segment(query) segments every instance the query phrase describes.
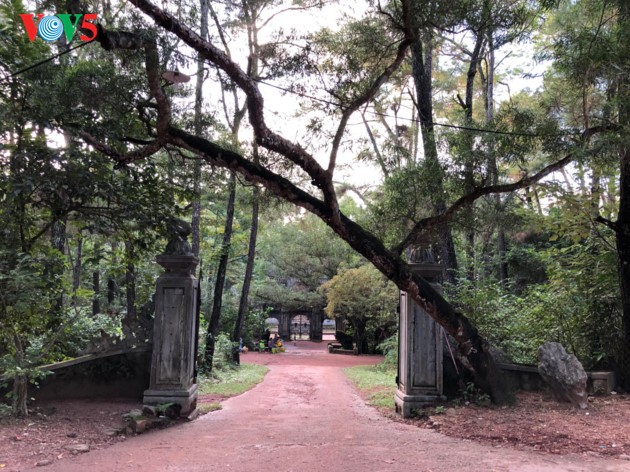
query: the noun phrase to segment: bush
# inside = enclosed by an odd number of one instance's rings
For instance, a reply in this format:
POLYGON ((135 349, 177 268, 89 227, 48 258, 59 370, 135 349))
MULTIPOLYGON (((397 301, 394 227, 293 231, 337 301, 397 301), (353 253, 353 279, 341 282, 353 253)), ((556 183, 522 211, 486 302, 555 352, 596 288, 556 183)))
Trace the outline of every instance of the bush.
POLYGON ((234 368, 235 364, 233 361, 233 355, 234 349, 238 348, 238 343, 232 342, 228 335, 222 333, 217 336, 215 343, 215 349, 213 361, 213 371, 218 370, 224 370, 234 368))
POLYGON ((398 364, 398 332, 396 334, 388 338, 382 342, 378 345, 378 349, 381 350, 384 356, 383 361, 379 364, 379 368, 385 370, 390 370, 396 368, 398 364))

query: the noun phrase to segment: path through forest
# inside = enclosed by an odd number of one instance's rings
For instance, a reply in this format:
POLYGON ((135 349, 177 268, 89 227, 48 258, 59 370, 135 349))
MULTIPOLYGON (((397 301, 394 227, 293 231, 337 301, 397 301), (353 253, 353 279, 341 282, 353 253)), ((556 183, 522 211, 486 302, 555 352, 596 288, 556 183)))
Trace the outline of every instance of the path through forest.
POLYGON ((513 450, 505 447, 493 447, 446 437, 434 431, 386 419, 362 401, 342 372, 341 366, 375 362, 375 358, 326 354, 324 344, 301 343, 295 347, 290 342, 288 351, 282 354, 248 353, 242 359, 269 365, 270 370, 263 383, 246 393, 223 402, 223 409, 206 415, 192 422, 164 430, 151 432, 101 450, 58 461, 43 469, 49 472, 170 471, 274 471, 319 472, 341 470, 345 472, 408 471, 439 472, 462 471, 577 472, 630 471, 630 462, 621 460, 606 460, 576 456, 553 456, 513 450))

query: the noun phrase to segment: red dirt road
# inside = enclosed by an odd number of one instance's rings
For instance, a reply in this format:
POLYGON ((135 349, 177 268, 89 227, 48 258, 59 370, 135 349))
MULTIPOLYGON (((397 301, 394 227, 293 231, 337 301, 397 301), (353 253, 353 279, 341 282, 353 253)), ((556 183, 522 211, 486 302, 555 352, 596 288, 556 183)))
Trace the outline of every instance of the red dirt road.
POLYGON ((192 422, 160 431, 154 431, 104 449, 58 461, 49 466, 30 470, 56 472, 169 471, 274 471, 327 472, 335 470, 350 472, 401 471, 428 472, 449 472, 453 471, 480 472, 609 472, 630 471, 630 462, 621 460, 604 460, 574 456, 558 457, 480 445, 473 442, 448 438, 434 431, 388 420, 363 403, 341 371, 341 366, 376 362, 378 358, 332 355, 325 352, 325 343, 317 345, 303 343, 296 347, 290 344, 287 353, 279 354, 249 353, 243 356, 242 361, 268 364, 270 370, 263 383, 246 393, 223 402, 223 409, 206 415, 192 422))

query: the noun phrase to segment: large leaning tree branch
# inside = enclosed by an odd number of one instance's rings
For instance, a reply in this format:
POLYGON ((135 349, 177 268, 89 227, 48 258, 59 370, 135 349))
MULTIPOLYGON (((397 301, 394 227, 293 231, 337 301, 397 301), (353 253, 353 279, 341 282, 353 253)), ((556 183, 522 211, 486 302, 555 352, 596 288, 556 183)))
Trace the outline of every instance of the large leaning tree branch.
POLYGON ((120 162, 130 162, 146 158, 158 146, 174 145, 191 152, 212 166, 225 168, 238 172, 251 182, 262 185, 277 196, 311 212, 319 217, 357 252, 362 255, 401 289, 405 291, 458 342, 460 352, 479 387, 490 394, 495 402, 504 403, 511 400, 511 396, 503 384, 503 379, 490 354, 488 344, 464 315, 458 312, 426 281, 412 271, 399 255, 387 249, 378 238, 344 215, 338 208, 331 176, 299 145, 292 143, 269 130, 264 122, 262 96, 251 79, 223 53, 170 16, 145 0, 130 0, 149 13, 155 21, 176 34, 203 55, 208 60, 222 69, 246 93, 250 118, 259 144, 278 153, 301 167, 322 190, 323 198, 319 198, 300 188, 296 184, 258 163, 253 162, 237 152, 226 149, 217 144, 178 128, 170 123, 170 107, 159 82, 157 52, 154 41, 134 37, 131 33, 103 32, 100 39, 102 45, 108 49, 125 48, 144 48, 146 55, 146 69, 149 88, 158 108, 157 141, 138 151, 127 154, 119 154, 111 146, 99 144, 91 135, 82 135, 87 142, 120 162))
POLYGON ((239 173, 252 182, 260 184, 279 197, 303 208, 319 217, 357 252, 362 255, 401 289, 405 291, 458 342, 460 353, 468 360, 467 367, 480 387, 491 394, 494 401, 502 403, 510 400, 502 384, 502 379, 489 352, 489 346, 479 335, 476 329, 465 316, 458 312, 425 280, 412 272, 409 266, 396 254, 388 250, 379 239, 348 218, 343 213, 339 213, 339 218, 333 218, 331 209, 326 203, 298 187, 290 181, 259 165, 255 164, 236 152, 227 150, 216 144, 177 128, 171 127, 169 131, 169 142, 186 149, 200 156, 210 165, 230 169, 239 173))
POLYGON ((266 124, 264 113, 264 100, 255 80, 250 76, 224 52, 210 42, 203 39, 193 30, 182 23, 174 16, 156 6, 147 0, 132 0, 131 3, 148 15, 156 24, 173 33, 202 56, 206 60, 215 65, 225 73, 246 95, 250 122, 252 126, 257 143, 264 148, 278 153, 291 161, 306 172, 312 180, 313 185, 322 190, 326 199, 334 198, 334 193, 330 196, 327 187, 332 188, 331 181, 327 174, 314 157, 298 144, 292 142, 272 131, 266 124))
MULTIPOLYGON (((235 63, 229 56, 211 43, 206 41, 172 15, 154 5, 148 0, 130 0, 132 4, 152 18, 154 22, 177 36, 206 59, 225 72, 246 95, 250 123, 253 129, 257 144, 290 160, 297 165, 311 177, 311 183, 323 193, 324 199, 333 212, 332 218, 339 218, 339 207, 333 181, 333 171, 335 166, 337 145, 333 144, 333 151, 329 168, 325 171, 315 159, 301 146, 288 140, 271 130, 265 122, 263 97, 255 80, 235 63)), ((405 26, 405 39, 401 42, 396 59, 377 79, 364 96, 354 104, 357 108, 372 98, 393 72, 402 62, 409 43, 410 21, 405 26)), ((343 115, 335 140, 340 140, 349 116, 356 110, 352 109, 343 115)), ((409 0, 402 0, 403 13, 409 13, 409 0)))

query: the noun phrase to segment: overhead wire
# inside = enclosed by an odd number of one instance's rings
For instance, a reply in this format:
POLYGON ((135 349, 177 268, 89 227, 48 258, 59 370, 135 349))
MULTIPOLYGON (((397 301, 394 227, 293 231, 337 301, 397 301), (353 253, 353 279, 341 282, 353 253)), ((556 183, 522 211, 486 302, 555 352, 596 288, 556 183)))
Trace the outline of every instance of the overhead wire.
POLYGON ((92 41, 87 41, 52 56, 22 69, 12 73, 4 78, 0 79, 0 83, 6 82, 12 78, 50 62, 55 59, 71 52, 87 45, 95 40, 90 40, 92 41))
MULTIPOLYGON (((495 130, 486 128, 480 128, 468 126, 464 126, 438 122, 428 122, 430 125, 455 129, 503 135, 526 137, 539 137, 562 136, 568 133, 554 133, 546 134, 508 131, 495 130)), ((337 107, 343 109, 349 108, 348 106, 291 89, 272 84, 260 79, 252 79, 262 84, 291 94, 337 107)), ((422 123, 421 120, 414 118, 395 116, 386 113, 375 111, 369 111, 367 112, 377 116, 381 116, 387 118, 394 118, 415 123, 422 123)))
MULTIPOLYGON (((525 137, 545 137, 566 135, 568 133, 544 134, 496 130, 485 128, 481 128, 437 122, 428 122, 428 124, 435 126, 461 130, 503 135, 525 137)), ((336 107, 342 109, 348 109, 346 105, 302 92, 270 83, 261 79, 252 79, 261 84, 262 84, 290 94, 336 107)), ((83 43, 17 71, 1 79, 0 83, 5 82, 12 78, 34 69, 68 53, 92 43, 94 40, 83 43)), ((394 118, 410 122, 421 123, 420 119, 396 116, 385 113, 376 111, 368 111, 368 113, 386 118, 394 118)), ((182 56, 189 57, 186 54, 180 53, 182 56)))

